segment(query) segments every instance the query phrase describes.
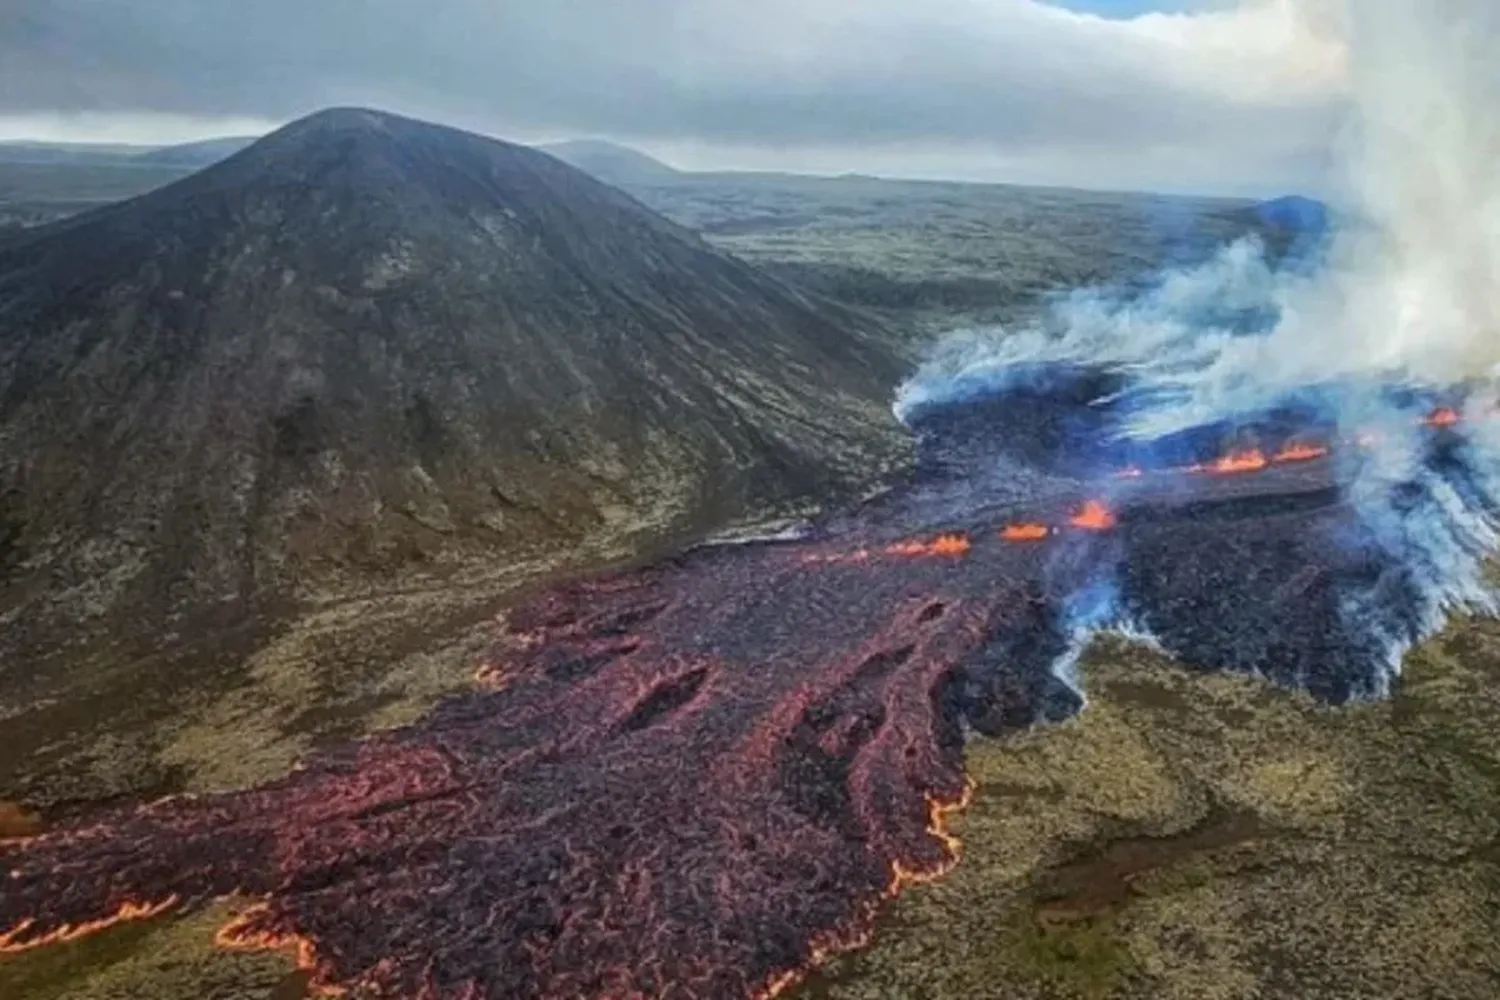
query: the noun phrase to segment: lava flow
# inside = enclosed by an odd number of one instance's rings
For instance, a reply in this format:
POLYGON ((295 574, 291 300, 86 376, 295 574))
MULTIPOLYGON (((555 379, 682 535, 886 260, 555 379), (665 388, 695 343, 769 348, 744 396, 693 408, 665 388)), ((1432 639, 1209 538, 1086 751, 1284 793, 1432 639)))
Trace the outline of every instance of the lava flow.
POLYGON ((39 929, 40 923, 36 918, 27 918, 6 933, 0 934, 0 954, 16 953, 38 947, 75 940, 126 922, 151 919, 177 906, 178 900, 174 894, 157 903, 122 902, 115 912, 105 916, 73 923, 63 923, 44 930, 39 929))
POLYGON ((1326 446, 1303 443, 1290 443, 1285 445, 1273 455, 1271 461, 1276 464, 1284 464, 1319 460, 1328 457, 1332 451, 1326 446))
POLYGON ((804 553, 801 558, 802 563, 809 565, 840 563, 860 564, 870 562, 877 553, 885 557, 913 559, 936 558, 956 558, 968 554, 972 548, 972 543, 966 535, 948 532, 930 541, 910 539, 890 543, 878 550, 863 547, 844 552, 832 551, 815 551, 804 553))
POLYGON ((1232 452, 1212 462, 1191 466, 1187 472, 1228 475, 1262 471, 1270 466, 1270 461, 1261 450, 1254 448, 1232 452))
POLYGON ((1450 407, 1440 407, 1435 410, 1423 421, 1425 425, 1431 428, 1450 428, 1458 425, 1462 419, 1458 411, 1450 407))
POLYGON ((929 543, 914 541, 901 542, 889 546, 885 551, 891 555, 912 557, 953 556, 960 556, 968 553, 972 546, 968 538, 958 534, 945 534, 929 543))
POLYGON ((1102 501, 1090 500, 1067 522, 1073 527, 1087 531, 1099 532, 1113 530, 1118 524, 1118 518, 1102 501))
MULTIPOLYGON (((447 699, 419 724, 316 753, 285 778, 245 792, 105 810, 81 826, 0 842, 0 951, 20 951, 229 896, 257 901, 218 934, 224 947, 294 947, 316 986, 427 1000, 618 998, 745 1000, 778 994, 830 954, 865 941, 878 906, 901 888, 946 872, 959 852, 946 820, 969 796, 962 756, 965 730, 994 735, 1072 714, 1082 703, 1053 667, 1077 639, 1070 597, 1109 580, 1117 609, 1189 665, 1260 672, 1334 702, 1379 690, 1391 635, 1410 608, 1399 564, 1362 529, 1319 445, 1234 453, 1206 469, 1260 475, 1096 477, 1097 499, 1079 503, 1078 479, 1031 471, 1000 501, 950 476, 987 428, 979 421, 953 421, 950 460, 931 464, 933 478, 817 524, 796 541, 703 548, 647 569, 555 587, 508 614, 504 634, 479 670, 480 690, 447 699), (1384 632, 1348 618, 1351 594, 1393 626, 1384 632)), ((1087 398, 1064 397, 1055 426, 1095 412, 1087 398)))
POLYGON ((0 903, 7 950, 39 946, 106 925, 233 894, 264 901, 219 935, 223 945, 276 947, 295 942, 317 985, 361 988, 389 997, 753 997, 806 968, 820 952, 858 941, 881 898, 950 866, 957 848, 942 819, 967 793, 959 718, 944 708, 952 678, 967 656, 1000 634, 1044 628, 1045 608, 1024 582, 951 585, 944 560, 904 562, 906 572, 872 573, 862 565, 830 563, 813 572, 784 550, 697 553, 678 566, 564 588, 518 610, 484 672, 489 691, 449 700, 422 724, 314 756, 287 778, 256 790, 200 800, 181 799, 102 815, 87 827, 0 846, 0 867, 13 869, 0 903))

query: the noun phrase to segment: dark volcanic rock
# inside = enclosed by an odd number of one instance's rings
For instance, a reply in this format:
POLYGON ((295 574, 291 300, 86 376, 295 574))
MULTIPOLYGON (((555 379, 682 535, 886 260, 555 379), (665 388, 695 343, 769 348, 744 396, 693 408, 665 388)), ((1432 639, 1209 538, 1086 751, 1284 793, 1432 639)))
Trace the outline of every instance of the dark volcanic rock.
MULTIPOLYGON (((1075 668, 1084 645, 1101 627, 1143 626, 1169 655, 1198 668, 1261 674, 1336 703, 1387 689, 1393 652, 1418 635, 1422 605, 1402 553, 1381 546, 1343 490, 1360 444, 1328 438, 1325 446, 1256 454, 1259 460, 1097 473, 1071 501, 1053 492, 1016 503, 960 479, 912 483, 877 503, 808 525, 793 539, 701 547, 642 569, 561 584, 513 607, 478 673, 482 689, 452 696, 416 724, 310 754, 293 774, 245 791, 100 810, 29 840, 0 841, 0 952, 30 950, 109 924, 239 894, 259 902, 218 934, 231 947, 297 945, 314 982, 379 997, 492 998, 660 997, 664 1000, 765 1000, 828 954, 864 941, 881 902, 906 885, 948 872, 958 849, 945 818, 969 799, 962 757, 967 729, 998 737, 1074 714, 1084 703, 1075 668)), ((1093 402, 1084 377, 1061 381, 1051 399, 1027 382, 1026 408, 977 403, 972 419, 923 422, 923 446, 972 457, 983 437, 1003 449, 1027 407, 1066 427, 1093 402)), ((1188 729, 1216 714, 1208 701, 1181 706, 1188 729)), ((1129 774, 1129 756, 1104 762, 1106 786, 1129 774)), ((1034 805, 1026 802, 1010 817, 1022 831, 1034 805)))
POLYGON ((177 613, 335 580, 348 583, 466 558, 497 559, 538 547, 699 529, 725 516, 853 486, 905 448, 885 402, 900 365, 854 315, 813 299, 718 251, 615 190, 540 152, 389 115, 344 109, 310 116, 181 183, 0 243, 0 621, 35 627, 88 615, 149 630, 177 613))
MULTIPOLYGON (((963 727, 998 736, 1076 712, 1082 701, 1065 683, 1086 592, 1117 578, 1122 606, 1186 663, 1293 680, 1336 700, 1367 691, 1386 654, 1346 620, 1341 602, 1390 566, 1339 543, 1351 520, 1325 459, 1234 478, 1182 473, 1144 479, 1119 493, 1119 517, 1088 528, 1055 509, 1056 530, 1030 542, 1008 541, 998 521, 882 545, 875 536, 704 548, 650 568, 559 586, 514 609, 480 673, 484 689, 451 697, 419 724, 311 755, 293 775, 244 792, 116 809, 30 841, 0 841, 0 954, 42 946, 83 928, 239 893, 264 901, 219 934, 231 946, 300 943, 317 982, 377 997, 494 1000, 627 997, 697 1000, 768 998, 821 955, 863 941, 879 904, 902 886, 947 872, 958 850, 943 817, 966 801, 963 727)), ((1380 605, 1364 625, 1392 625, 1380 605)))

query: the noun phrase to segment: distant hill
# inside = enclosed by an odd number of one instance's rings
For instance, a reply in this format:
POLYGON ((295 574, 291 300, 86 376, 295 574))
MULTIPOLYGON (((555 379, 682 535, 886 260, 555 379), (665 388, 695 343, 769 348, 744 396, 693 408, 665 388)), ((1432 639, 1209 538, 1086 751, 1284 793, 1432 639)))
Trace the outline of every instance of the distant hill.
POLYGON ((37 225, 142 194, 180 179, 191 171, 181 168, 137 164, 127 160, 120 163, 76 162, 0 162, 0 225, 37 225))
POLYGON ((169 146, 92 143, 57 143, 27 140, 0 141, 0 164, 68 165, 102 167, 175 167, 196 169, 219 161, 243 149, 255 141, 255 137, 236 136, 215 138, 169 146))
POLYGON ((528 148, 376 112, 339 109, 298 121, 218 164, 149 194, 0 241, 0 596, 1 646, 49 649, 60 623, 87 618, 125 632, 151 632, 204 608, 229 609, 272 597, 376 585, 588 542, 627 552, 642 540, 684 535, 793 500, 851 491, 905 452, 886 400, 903 367, 860 317, 771 278, 561 161, 528 148))
POLYGON ((153 147, 121 144, 49 142, 34 140, 0 140, 0 164, 65 164, 86 165, 127 164, 133 157, 152 151, 153 147))
POLYGON ((207 166, 220 161, 240 151, 256 141, 255 137, 224 137, 162 147, 138 154, 133 158, 139 163, 161 166, 196 168, 207 166))
POLYGON ((619 186, 642 185, 669 182, 682 176, 678 170, 639 151, 606 141, 586 139, 543 145, 537 148, 607 183, 619 186))

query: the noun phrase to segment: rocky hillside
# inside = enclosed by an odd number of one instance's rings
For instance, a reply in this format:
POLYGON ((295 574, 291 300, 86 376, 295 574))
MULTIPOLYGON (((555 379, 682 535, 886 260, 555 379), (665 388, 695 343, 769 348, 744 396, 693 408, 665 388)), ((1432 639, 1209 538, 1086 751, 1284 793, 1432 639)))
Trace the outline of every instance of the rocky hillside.
POLYGON ((541 152, 387 114, 339 109, 298 121, 226 160, 161 190, 0 242, 0 634, 0 662, 17 663, 56 642, 57 627, 81 621, 141 633, 189 627, 182 617, 275 599, 406 584, 423 575, 587 544, 626 553, 645 539, 685 536, 744 514, 852 489, 901 456, 906 444, 886 405, 901 365, 859 316, 812 298, 720 251, 616 190, 541 152))

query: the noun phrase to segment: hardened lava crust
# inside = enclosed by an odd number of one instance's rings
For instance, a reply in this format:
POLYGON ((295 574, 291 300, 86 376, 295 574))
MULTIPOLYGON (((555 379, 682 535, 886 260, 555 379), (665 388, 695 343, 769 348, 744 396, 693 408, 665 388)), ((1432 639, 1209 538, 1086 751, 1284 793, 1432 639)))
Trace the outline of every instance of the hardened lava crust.
POLYGON ((1384 653, 1347 614, 1352 594, 1399 625, 1404 599, 1399 566, 1367 537, 1340 494, 1331 443, 1284 442, 1163 469, 1124 467, 1094 476, 1085 493, 1050 489, 1028 504, 952 505, 896 498, 812 527, 801 540, 702 548, 646 569, 568 583, 513 609, 471 692, 450 697, 420 723, 315 754, 284 779, 249 791, 106 810, 82 825, 0 842, 0 952, 28 949, 231 895, 256 901, 218 935, 225 947, 294 947, 316 986, 394 998, 530 1000, 583 997, 745 1000, 778 994, 829 954, 861 943, 881 902, 908 884, 942 875, 960 854, 945 820, 968 799, 962 752, 967 732, 998 734, 1075 712, 1081 701, 1056 669, 1083 631, 1108 624, 1095 604, 1152 632, 1172 654, 1195 666, 1260 672, 1338 701, 1376 690, 1384 653))

